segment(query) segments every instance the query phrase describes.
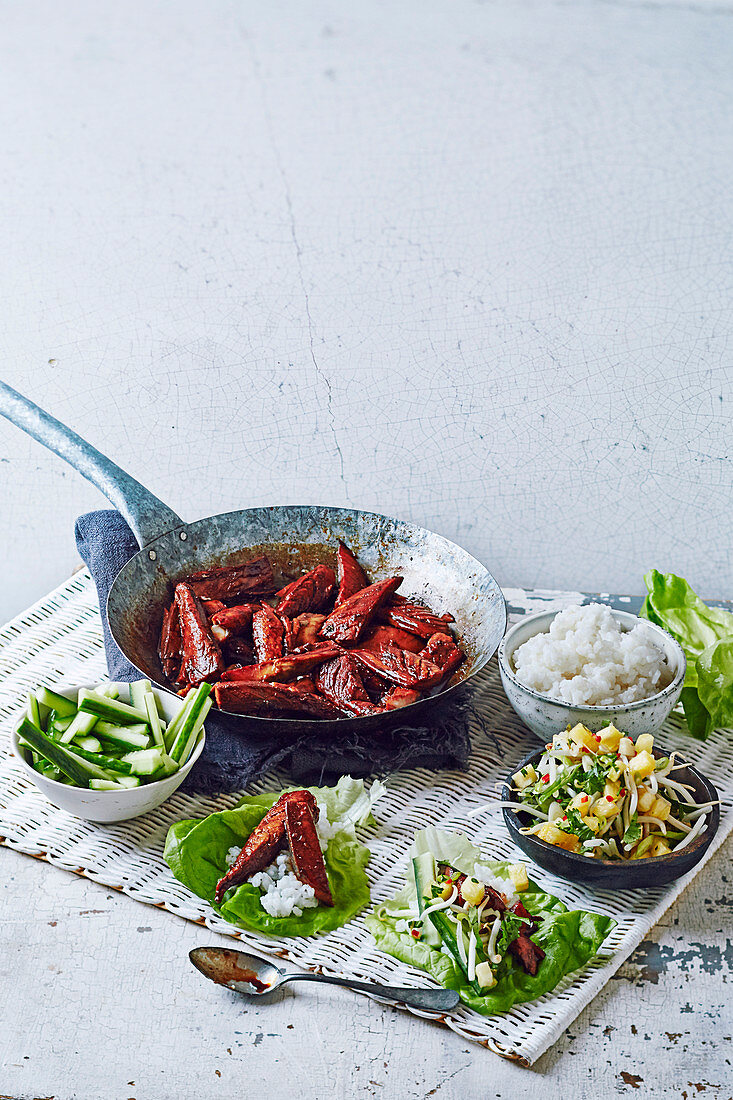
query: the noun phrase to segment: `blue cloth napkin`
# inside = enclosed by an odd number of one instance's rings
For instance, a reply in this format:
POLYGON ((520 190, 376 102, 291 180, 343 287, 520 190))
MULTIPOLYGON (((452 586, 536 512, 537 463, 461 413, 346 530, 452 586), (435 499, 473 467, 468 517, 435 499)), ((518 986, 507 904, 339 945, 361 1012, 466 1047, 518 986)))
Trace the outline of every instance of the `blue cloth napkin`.
MULTIPOLYGON (((436 701, 430 727, 409 725, 369 734, 354 734, 336 739, 330 734, 306 737, 284 748, 276 734, 268 741, 248 736, 246 731, 233 733, 212 710, 206 721, 207 738, 203 753, 181 789, 207 794, 240 790, 275 766, 283 765, 297 783, 328 782, 346 773, 354 776, 381 775, 402 767, 422 767, 433 769, 465 767, 470 749, 467 695, 455 702, 436 701)), ((95 582, 98 595, 108 670, 111 680, 131 682, 141 675, 126 658, 112 638, 106 616, 107 595, 118 572, 139 550, 135 536, 121 515, 115 510, 99 510, 78 517, 75 528, 76 545, 95 582)))

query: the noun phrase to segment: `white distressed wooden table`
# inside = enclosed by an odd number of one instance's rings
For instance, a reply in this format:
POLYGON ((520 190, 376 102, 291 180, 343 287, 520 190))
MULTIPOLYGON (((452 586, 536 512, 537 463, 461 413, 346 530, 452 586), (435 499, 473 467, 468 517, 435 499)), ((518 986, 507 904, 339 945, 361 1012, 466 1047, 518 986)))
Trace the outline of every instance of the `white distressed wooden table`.
POLYGON ((558 1043, 530 1070, 511 1064, 441 1028, 342 991, 303 985, 272 1004, 253 1006, 200 978, 185 955, 195 945, 226 940, 94 884, 5 849, 0 852, 0 1000, 2 1010, 0 1097, 66 1100, 209 1100, 239 1100, 265 1096, 274 1100, 378 1097, 382 1100, 416 1100, 432 1096, 448 1100, 512 1100, 533 1094, 552 1100, 621 1096, 654 1100, 729 1100, 733 1036, 730 994, 733 843, 729 841, 650 937, 558 1043))

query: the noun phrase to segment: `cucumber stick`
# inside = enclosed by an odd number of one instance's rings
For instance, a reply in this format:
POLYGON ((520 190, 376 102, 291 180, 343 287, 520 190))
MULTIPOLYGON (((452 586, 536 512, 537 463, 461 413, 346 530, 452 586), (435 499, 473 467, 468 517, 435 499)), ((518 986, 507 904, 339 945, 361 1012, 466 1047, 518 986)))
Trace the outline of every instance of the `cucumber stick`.
POLYGON ((157 747, 150 748, 128 753, 121 760, 130 765, 132 774, 140 776, 148 776, 152 775, 161 769, 164 765, 163 752, 157 747))
MULTIPOLYGON (((184 705, 175 717, 172 719, 164 733, 164 739, 166 751, 170 752, 172 746, 182 723, 185 719, 186 715, 186 706, 184 702, 184 705)), ((193 692, 189 692, 186 702, 192 697, 193 692)))
POLYGON ((165 753, 165 745, 162 727, 158 713, 155 697, 151 691, 147 691, 142 696, 143 702, 143 706, 147 714, 152 737, 153 744, 157 746, 165 753))
POLYGON ((33 750, 62 772, 78 786, 87 787, 90 779, 110 779, 109 774, 96 764, 81 757, 61 745, 31 723, 28 719, 24 718, 19 727, 18 732, 33 750))
MULTIPOLYGON (((440 934, 441 939, 458 967, 468 980, 467 968, 462 959, 458 948, 457 935, 464 935, 462 928, 458 928, 450 919, 444 910, 439 910, 428 914, 428 918, 440 934)), ((476 958, 477 964, 487 960, 481 944, 480 939, 477 943, 476 958)), ((481 987, 475 979, 469 982, 472 990, 480 996, 485 994, 486 990, 481 987)), ((464 936, 464 946, 466 941, 464 936)))
POLYGON ((152 685, 150 680, 146 679, 130 682, 129 689, 129 696, 130 704, 143 712, 145 708, 144 698, 147 693, 152 693, 152 685))
POLYGON ((179 764, 173 760, 170 756, 163 751, 162 754, 162 765, 158 772, 155 773, 154 777, 156 780, 166 778, 179 770, 179 764))
POLYGON ((101 791, 109 791, 129 789, 140 785, 140 781, 138 777, 134 776, 124 776, 120 775, 117 780, 99 780, 91 779, 89 785, 90 789, 101 791))
POLYGON ((147 723, 147 713, 115 699, 110 699, 96 692, 84 689, 79 694, 79 710, 95 715, 99 718, 118 724, 126 725, 142 723, 147 723))
MULTIPOLYGON (((449 918, 444 910, 438 910, 428 914, 427 918, 439 934, 443 943, 458 967, 468 980, 468 973, 458 948, 457 935, 463 935, 463 930, 449 918)), ((413 872, 416 885, 418 908, 421 915, 425 908, 426 895, 431 883, 435 881, 435 860, 431 855, 425 854, 413 859, 413 872)), ((480 941, 479 940, 477 946, 476 963, 487 960, 480 941)), ((485 992, 476 980, 468 981, 473 990, 479 995, 485 992)))
POLYGON ((66 716, 73 717, 77 709, 76 704, 71 700, 63 696, 44 687, 40 687, 36 692, 36 698, 39 704, 55 711, 60 716, 66 716))
POLYGON ((188 695, 183 709, 180 713, 184 716, 176 732, 174 740, 168 751, 173 760, 180 764, 185 762, 192 749, 199 731, 211 706, 210 693, 212 689, 210 684, 204 682, 193 692, 188 695))
POLYGON ((83 749, 89 752, 98 753, 102 753, 102 747, 100 742, 95 736, 87 735, 85 736, 79 736, 76 740, 72 751, 78 751, 78 749, 83 749))
POLYGON ((131 765, 123 760, 105 755, 99 752, 89 751, 75 744, 72 751, 76 755, 89 762, 96 765, 104 771, 108 772, 115 772, 124 775, 131 775, 133 770, 131 765))
MULTIPOLYGON (((98 721, 97 715, 78 710, 72 721, 60 738, 61 742, 67 744, 80 736, 84 736, 90 733, 98 721)), ((97 689, 99 695, 109 699, 116 699, 120 693, 116 685, 104 684, 97 689)), ((78 694, 81 696, 82 690, 78 694)))
POLYGON ((126 726, 122 726, 109 722, 100 719, 94 728, 95 735, 116 748, 126 751, 148 748, 150 744, 150 739, 148 727, 142 723, 126 726))
POLYGON ((29 693, 27 701, 27 715, 30 721, 39 729, 43 729, 43 723, 41 718, 39 702, 33 693, 29 693))
POLYGON ((73 721, 73 718, 69 716, 60 716, 56 711, 51 711, 48 717, 46 728, 46 732, 58 739, 61 739, 66 730, 73 721))

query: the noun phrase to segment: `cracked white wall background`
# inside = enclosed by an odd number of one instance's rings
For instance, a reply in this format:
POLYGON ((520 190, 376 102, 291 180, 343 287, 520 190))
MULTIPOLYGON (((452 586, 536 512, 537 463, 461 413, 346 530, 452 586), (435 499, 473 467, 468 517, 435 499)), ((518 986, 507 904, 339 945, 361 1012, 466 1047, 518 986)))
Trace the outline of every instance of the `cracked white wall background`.
MULTIPOLYGON (((101 8, 84 0, 66 8, 33 0, 4 12, 0 70, 0 161, 2 165, 1 374, 130 470, 186 519, 250 505, 311 501, 368 508, 411 519, 452 537, 480 557, 504 584, 639 592, 648 566, 682 572, 704 596, 730 595, 731 201, 731 5, 462 2, 211 4, 101 8)), ((0 505, 4 530, 0 618, 14 614, 74 568, 73 519, 81 511, 106 505, 100 493, 4 421, 0 425, 0 505)))

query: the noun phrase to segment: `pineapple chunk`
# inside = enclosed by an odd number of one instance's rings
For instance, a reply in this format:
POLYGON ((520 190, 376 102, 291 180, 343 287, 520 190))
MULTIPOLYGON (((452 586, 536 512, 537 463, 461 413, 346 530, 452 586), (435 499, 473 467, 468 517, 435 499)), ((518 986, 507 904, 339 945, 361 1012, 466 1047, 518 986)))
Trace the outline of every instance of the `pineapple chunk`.
POLYGON ((590 814, 584 819, 584 823, 596 836, 604 826, 605 822, 601 820, 593 814, 590 814))
POLYGON ((638 810, 645 814, 649 813, 656 797, 648 788, 645 787, 638 790, 638 810))
POLYGON ((600 731, 601 737, 600 748, 605 752, 614 752, 618 751, 619 742, 622 736, 621 732, 615 728, 616 727, 612 724, 600 731))
POLYGON ((644 750, 636 755, 629 763, 629 770, 636 780, 646 778, 654 772, 655 764, 654 758, 648 751, 644 750))
POLYGON ((603 794, 605 796, 610 796, 614 799, 616 799, 620 791, 620 783, 616 780, 608 779, 605 784, 603 794))
POLYGON ((665 839, 661 838, 655 842, 651 849, 650 854, 653 857, 665 855, 670 853, 671 849, 668 843, 665 839))
POLYGON ((571 833, 566 832, 557 828, 551 822, 543 822, 536 835, 542 840, 571 852, 577 852, 581 846, 578 837, 571 833))
POLYGON ((522 790, 538 781, 538 777, 533 765, 529 764, 513 775, 513 779, 514 787, 518 790, 522 790))
POLYGON ((508 873, 516 891, 521 892, 527 890, 529 886, 529 882, 526 867, 523 863, 517 863, 509 866, 508 873))
POLYGON ((650 815, 658 818, 658 819, 666 821, 670 814, 671 808, 671 803, 665 798, 660 795, 655 798, 650 811, 650 815))
POLYGON ((628 736, 623 736, 620 740, 618 748, 618 752, 623 756, 629 758, 634 756, 636 752, 636 749, 633 741, 628 736))
POLYGON ((601 797, 596 803, 593 808, 593 812, 595 816, 608 820, 616 816, 621 811, 621 804, 610 793, 601 797))
POLYGON ((490 989, 497 984, 491 967, 488 962, 482 962, 476 965, 476 980, 479 986, 484 989, 490 989))
POLYGON ((642 734, 636 739, 635 746, 638 753, 646 751, 651 753, 654 743, 654 739, 652 734, 642 734))
POLYGON ((484 900, 485 892, 485 887, 472 878, 466 878, 461 886, 461 895, 465 901, 474 906, 478 905, 484 900))
POLYGON ((588 728, 581 724, 578 724, 570 730, 567 737, 579 746, 588 750, 593 753, 597 753, 600 749, 600 745, 595 736, 588 728))
POLYGON ((607 771, 607 776, 608 780, 614 782, 620 780, 624 773, 623 766, 617 763, 607 771))
POLYGON ((586 794, 581 792, 574 796, 570 804, 570 808, 578 811, 582 818, 584 817, 589 813, 591 805, 591 798, 586 794))

